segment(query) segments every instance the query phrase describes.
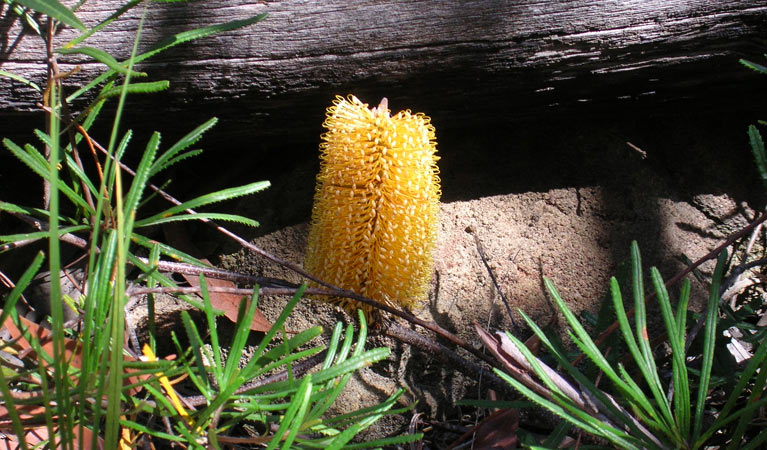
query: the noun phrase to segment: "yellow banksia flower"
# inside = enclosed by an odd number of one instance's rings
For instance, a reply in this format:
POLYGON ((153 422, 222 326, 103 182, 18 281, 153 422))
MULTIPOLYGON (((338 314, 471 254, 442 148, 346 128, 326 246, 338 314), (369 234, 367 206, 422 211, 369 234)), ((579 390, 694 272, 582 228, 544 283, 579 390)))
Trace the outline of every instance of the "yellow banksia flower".
MULTIPOLYGON (((309 272, 325 281, 387 304, 410 307, 425 298, 433 269, 432 253, 436 242, 439 210, 440 184, 437 165, 435 130, 427 116, 403 110, 392 117, 385 98, 378 107, 370 108, 351 94, 346 98, 338 96, 328 110, 320 147, 320 170, 317 179, 305 265, 309 272)), ((340 302, 349 313, 361 307, 371 321, 371 307, 349 299, 331 299, 340 302)))

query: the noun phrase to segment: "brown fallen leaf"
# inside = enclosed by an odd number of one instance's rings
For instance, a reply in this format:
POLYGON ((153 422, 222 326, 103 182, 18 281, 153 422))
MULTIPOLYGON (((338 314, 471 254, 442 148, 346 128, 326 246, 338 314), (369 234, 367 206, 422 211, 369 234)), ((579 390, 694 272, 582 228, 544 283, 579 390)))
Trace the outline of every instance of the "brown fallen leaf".
POLYGON ((501 409, 493 412, 488 416, 483 419, 477 427, 473 445, 473 449, 513 449, 518 447, 518 439, 516 434, 519 424, 519 414, 518 410, 512 409, 501 409))
MULTIPOLYGON (((194 244, 188 238, 182 227, 177 224, 171 223, 163 225, 163 230, 168 244, 183 252, 196 257, 201 253, 194 244)), ((217 309, 224 311, 226 317, 231 321, 236 323, 239 305, 243 296, 235 294, 213 292, 209 292, 209 296, 212 306, 217 309)), ((252 323, 250 325, 250 330, 258 332, 266 332, 271 328, 272 324, 263 314, 260 310, 256 309, 252 323)), ((205 277, 208 287, 236 287, 235 283, 229 281, 205 277)), ((199 287, 199 277, 191 275, 181 274, 184 279, 193 287, 199 287)), ((203 258, 199 258, 203 263, 210 264, 208 260, 203 258)))

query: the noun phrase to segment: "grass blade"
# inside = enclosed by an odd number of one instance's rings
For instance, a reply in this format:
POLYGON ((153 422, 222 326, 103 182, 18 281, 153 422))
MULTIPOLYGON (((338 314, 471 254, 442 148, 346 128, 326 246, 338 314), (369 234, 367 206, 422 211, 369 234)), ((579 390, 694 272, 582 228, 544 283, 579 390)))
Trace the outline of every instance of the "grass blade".
POLYGON ((672 351, 672 370, 674 394, 673 400, 676 423, 674 429, 681 433, 681 438, 686 439, 690 432, 690 396, 685 354, 684 329, 680 330, 671 308, 669 296, 659 271, 654 266, 651 270, 651 277, 667 332, 669 341, 672 351))
POLYGON ((259 286, 254 286, 253 294, 249 302, 245 297, 241 301, 238 309, 237 322, 237 326, 230 349, 229 355, 223 372, 223 376, 219 383, 222 389, 228 387, 234 380, 239 362, 239 357, 242 353, 248 336, 250 331, 250 324, 257 308, 259 286))
POLYGON ((213 354, 212 363, 213 367, 212 369, 217 383, 220 383, 223 375, 223 367, 220 354, 221 350, 217 331, 216 320, 209 294, 207 290, 207 283, 204 276, 200 274, 200 286, 202 290, 204 306, 203 310, 205 315, 210 335, 211 349, 213 354))
POLYGON ((637 362, 646 365, 646 370, 643 370, 643 374, 659 410, 664 423, 661 424, 668 435, 673 435, 674 421, 669 402, 664 393, 664 389, 659 377, 654 355, 651 347, 648 332, 646 316, 646 303, 644 293, 643 274, 640 254, 637 242, 633 241, 631 245, 631 251, 632 271, 635 318, 635 323, 637 342, 641 355, 637 362))
POLYGON ((725 250, 719 255, 710 290, 709 300, 706 311, 706 318, 704 331, 701 374, 695 407, 693 435, 693 442, 700 436, 704 419, 703 414, 709 386, 714 355, 720 295, 719 291, 727 259, 727 251, 725 250))
MULTIPOLYGON (((50 87, 50 95, 49 100, 54 112, 48 116, 48 125, 52 139, 50 147, 47 178, 50 183, 49 214, 49 236, 48 254, 49 270, 51 274, 59 274, 61 267, 60 243, 58 234, 59 222, 59 189, 65 186, 59 182, 58 174, 60 122, 56 113, 60 105, 55 82, 50 87)), ((71 397, 67 395, 70 379, 67 374, 68 368, 65 347, 63 304, 61 300, 61 289, 59 277, 54 275, 51 279, 49 296, 50 300, 52 339, 53 337, 53 377, 56 388, 54 393, 57 404, 61 411, 71 411, 71 397)), ((73 441, 73 418, 67 413, 67 418, 59 421, 58 426, 59 438, 64 448, 71 448, 73 441)), ((55 439, 55 435, 50 435, 50 439, 55 439)), ((55 5, 49 6, 55 8, 55 5)))

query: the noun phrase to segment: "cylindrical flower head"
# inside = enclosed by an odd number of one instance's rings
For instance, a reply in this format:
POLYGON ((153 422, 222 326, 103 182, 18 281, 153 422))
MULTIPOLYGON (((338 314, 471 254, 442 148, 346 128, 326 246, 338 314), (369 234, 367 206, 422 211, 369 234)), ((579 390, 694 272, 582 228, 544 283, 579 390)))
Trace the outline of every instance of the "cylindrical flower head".
MULTIPOLYGON (((440 191, 440 182, 437 165, 435 130, 427 116, 404 110, 391 117, 385 98, 379 106, 371 109, 351 94, 346 100, 339 95, 327 111, 327 117, 323 125, 327 130, 322 136, 320 166, 315 193, 305 266, 310 273, 337 286, 388 304, 410 307, 425 298, 433 269, 432 255, 437 233, 440 191)), ((370 306, 345 299, 334 299, 350 313, 360 307, 371 320, 370 306)))

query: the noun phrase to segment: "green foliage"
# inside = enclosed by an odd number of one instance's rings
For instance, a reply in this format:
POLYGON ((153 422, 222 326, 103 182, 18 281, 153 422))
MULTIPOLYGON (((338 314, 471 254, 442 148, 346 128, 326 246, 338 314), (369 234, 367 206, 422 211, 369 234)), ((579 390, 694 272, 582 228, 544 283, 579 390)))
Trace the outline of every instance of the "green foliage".
POLYGON ((658 355, 649 337, 641 260, 637 244, 633 243, 631 251, 633 309, 634 322, 632 327, 617 280, 613 277, 610 284, 611 303, 620 328, 622 352, 612 346, 612 352, 631 364, 625 366, 618 357, 608 358, 569 309, 552 282, 545 278, 545 285, 571 329, 569 334, 574 344, 610 383, 599 388, 592 377, 587 377, 549 336, 521 311, 527 323, 559 365, 569 375, 569 379, 559 375, 538 358, 518 339, 508 333, 498 338, 508 355, 514 348, 523 356, 515 362, 527 364, 545 388, 540 387, 496 369, 496 373, 530 400, 577 427, 620 448, 631 449, 699 449, 726 442, 729 448, 755 448, 767 439, 767 433, 752 421, 753 414, 767 403, 767 399, 760 397, 765 385, 764 371, 767 367, 767 345, 760 344, 746 366, 733 375, 733 382, 716 387, 725 394, 726 402, 723 406, 712 403, 711 394, 716 352, 727 352, 726 348, 718 344, 720 287, 727 259, 726 251, 720 254, 711 285, 709 298, 703 317, 703 330, 697 341, 701 350, 697 352, 688 350, 687 310, 690 292, 689 281, 684 282, 675 308, 657 269, 652 268, 650 278, 660 309, 671 354, 665 358, 658 355))
POLYGON ((130 78, 148 75, 133 68, 136 64, 181 43, 254 24, 266 18, 264 14, 176 34, 163 40, 144 53, 137 53, 143 18, 129 59, 121 61, 96 47, 77 46, 142 3, 130 0, 108 18, 90 28, 83 25, 73 11, 56 1, 12 1, 12 9, 43 37, 35 11, 54 19, 51 26, 70 25, 82 34, 54 51, 50 58, 79 54, 105 65, 102 73, 64 99, 61 77, 49 79, 45 90, 16 74, 0 70, 0 75, 38 91, 48 107, 46 130, 33 130, 46 151, 33 144, 18 145, 6 137, 2 145, 50 186, 50 199, 46 208, 27 207, 0 200, 0 211, 42 222, 42 231, 0 236, 0 253, 38 240, 48 241, 48 251, 37 255, 9 294, 5 295, 0 323, 13 323, 22 333, 18 339, 2 342, 0 350, 17 354, 22 336, 33 356, 25 356, 14 369, 0 367, 0 397, 22 449, 42 445, 58 448, 116 448, 120 445, 135 445, 140 436, 182 443, 191 448, 218 448, 245 424, 258 433, 251 441, 269 448, 362 448, 399 444, 419 439, 420 435, 385 439, 376 442, 348 444, 355 435, 386 414, 403 412, 392 407, 403 392, 399 391, 381 404, 339 416, 327 417, 327 413, 355 371, 390 356, 387 348, 364 350, 367 328, 362 314, 356 340, 353 327, 337 324, 327 349, 309 344, 322 330, 315 327, 288 338, 283 324, 303 294, 302 286, 242 366, 240 356, 245 352, 258 300, 257 285, 250 300, 240 303, 235 332, 228 349, 223 346, 216 327, 218 311, 213 307, 204 277, 200 278, 202 301, 186 295, 179 296, 203 310, 209 343, 185 311, 181 318, 189 345, 183 348, 173 334, 179 356, 174 360, 157 360, 152 298, 150 294, 149 337, 141 358, 125 346, 125 308, 130 298, 129 283, 176 288, 173 280, 156 269, 163 256, 202 267, 206 264, 143 233, 170 221, 219 219, 258 227, 257 221, 236 214, 203 212, 192 210, 257 192, 270 186, 267 181, 221 190, 162 209, 145 212, 153 177, 201 151, 193 147, 217 119, 208 120, 166 148, 157 131, 147 141, 135 172, 121 162, 131 143, 132 131, 119 132, 126 95, 155 92, 168 88, 168 81, 132 83, 130 78), (61 238, 78 241, 88 255, 86 294, 70 303, 78 308, 79 320, 74 330, 64 323, 64 302, 58 278, 54 275, 50 294, 52 347, 47 348, 34 325, 21 319, 15 306, 47 258, 49 273, 61 273, 61 238), (93 170, 84 169, 76 145, 85 139, 92 148, 89 132, 106 102, 118 99, 110 140, 93 170), (169 378, 186 378, 185 389, 199 392, 194 410, 179 401, 169 378), (69 120, 62 106, 87 93, 92 101, 69 120), (318 369, 310 374, 297 369, 302 361, 325 354, 318 369), (27 433, 39 431, 40 423, 49 435, 41 441, 24 442, 27 433), (130 264, 142 271, 138 281, 128 279, 126 267, 130 264), (12 391, 26 391, 32 396, 18 399, 12 391), (75 136, 61 132, 64 127, 75 130, 75 136), (138 256, 149 254, 148 264, 138 256))

